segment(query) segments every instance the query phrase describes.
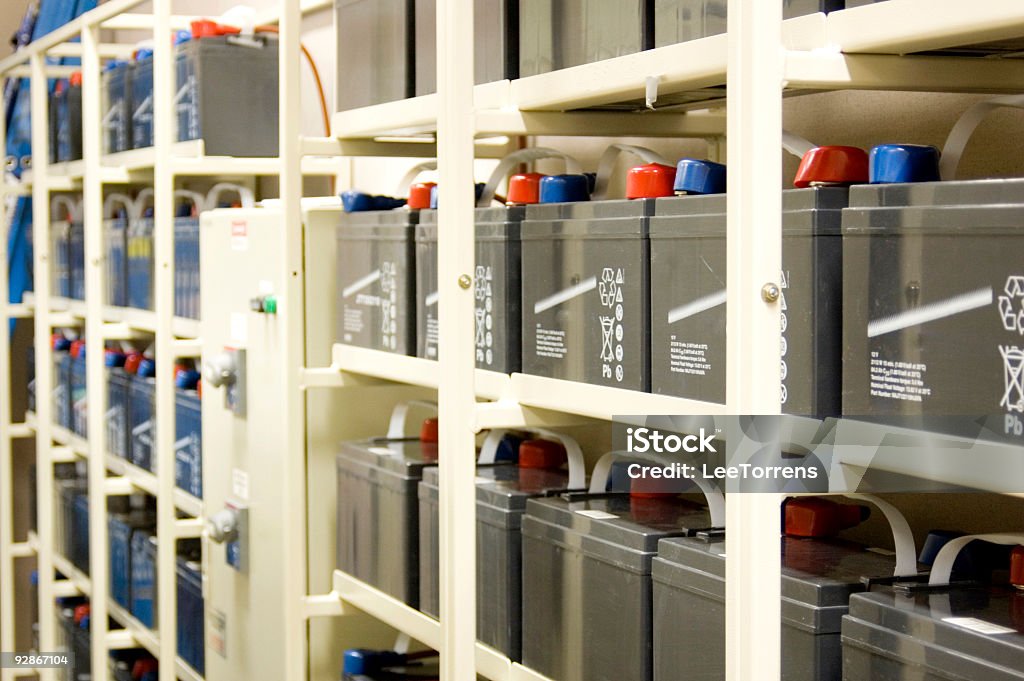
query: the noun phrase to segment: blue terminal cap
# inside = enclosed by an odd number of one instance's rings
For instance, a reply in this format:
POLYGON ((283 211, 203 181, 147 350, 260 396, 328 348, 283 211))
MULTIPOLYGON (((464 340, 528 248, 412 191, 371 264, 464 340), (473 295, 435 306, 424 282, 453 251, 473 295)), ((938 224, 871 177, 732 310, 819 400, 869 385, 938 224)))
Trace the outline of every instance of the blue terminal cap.
POLYGON ((53 347, 54 351, 61 352, 66 352, 70 350, 71 345, 72 341, 65 337, 57 337, 53 342, 53 347))
POLYGON ((175 386, 180 389, 189 390, 195 390, 201 377, 201 373, 193 369, 183 369, 178 371, 175 377, 175 386))
POLYGON ((38 586, 39 576, 38 570, 32 570, 30 574, 30 584, 33 586, 38 586))
POLYGON ((122 352, 109 349, 105 351, 104 364, 107 368, 123 367, 126 359, 126 354, 122 352))
POLYGON ((134 56, 134 60, 137 62, 152 57, 154 52, 153 48, 147 47, 142 47, 137 49, 134 56))
POLYGON ((138 368, 137 375, 141 377, 151 378, 155 376, 155 361, 151 358, 143 358, 140 363, 138 368))
POLYGON ((495 461, 502 462, 517 463, 519 459, 519 448, 524 438, 517 434, 509 433, 502 437, 495 452, 495 461))
POLYGON ((438 209, 438 198, 439 194, 437 185, 435 185, 430 188, 430 209, 438 209))
POLYGON ((368 675, 377 673, 386 668, 400 666, 406 664, 406 656, 393 651, 380 651, 364 649, 349 649, 344 652, 343 659, 343 675, 368 675))
POLYGON ((356 190, 346 190, 340 194, 344 211, 347 213, 383 210, 391 210, 406 205, 406 199, 376 195, 372 195, 356 190))
POLYGON ((871 184, 892 183, 923 182, 939 181, 940 177, 939 172, 939 151, 936 147, 928 145, 885 144, 872 147, 869 157, 869 180, 871 184))
POLYGON ((90 628, 90 624, 91 618, 89 615, 84 615, 81 619, 78 625, 80 629, 87 630, 90 628))
POLYGON ((179 30, 175 32, 173 39, 173 45, 179 45, 190 41, 192 37, 191 32, 186 30, 179 30))
POLYGON ((112 60, 107 62, 104 66, 104 71, 112 71, 126 66, 128 62, 124 60, 112 60))
MULTIPOLYGON (((180 218, 185 218, 192 217, 192 205, 187 202, 182 202, 178 207, 176 211, 175 217, 180 218)), ((220 207, 228 207, 226 206, 217 206, 220 207)))
POLYGON ((540 180, 539 199, 540 203, 559 203, 585 201, 590 201, 590 182, 587 176, 582 174, 547 175, 540 180))
POLYGON ((726 192, 727 180, 727 173, 725 165, 707 160, 700 160, 689 158, 684 158, 678 162, 676 169, 676 175, 673 188, 676 193, 699 194, 719 194, 726 192))

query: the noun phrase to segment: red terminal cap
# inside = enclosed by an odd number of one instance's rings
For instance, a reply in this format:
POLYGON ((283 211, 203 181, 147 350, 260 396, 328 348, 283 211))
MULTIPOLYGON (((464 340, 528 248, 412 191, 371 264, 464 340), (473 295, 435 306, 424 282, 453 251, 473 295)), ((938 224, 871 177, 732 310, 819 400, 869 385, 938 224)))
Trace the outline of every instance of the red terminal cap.
POLYGON ((76 625, 81 623, 82 619, 90 615, 91 609, 89 604, 82 604, 75 607, 73 614, 73 620, 76 625))
POLYGON ((235 27, 219 24, 211 20, 204 19, 191 22, 192 38, 199 39, 207 37, 214 37, 232 34, 240 34, 240 29, 235 27))
POLYGON ((1016 546, 1011 553, 1010 576, 1010 583, 1018 589, 1024 590, 1024 546, 1016 546))
POLYGON ((142 658, 134 662, 131 672, 132 678, 134 680, 140 680, 147 674, 156 672, 158 669, 158 662, 153 658, 142 658))
POLYGON ((82 71, 76 71, 71 74, 69 81, 71 86, 81 86, 83 76, 82 71))
POLYGON ((124 370, 130 374, 136 374, 143 357, 142 353, 136 352, 131 352, 127 354, 125 361, 124 370))
POLYGON ((546 175, 539 173, 519 173, 510 177, 508 185, 507 200, 507 204, 521 205, 534 204, 539 203, 540 185, 540 180, 546 175))
POLYGON ((521 442, 519 446, 518 462, 519 468, 542 469, 558 469, 566 462, 567 456, 565 448, 561 443, 550 440, 538 439, 532 439, 521 442))
POLYGON ((71 343, 70 352, 72 357, 76 358, 80 357, 82 349, 85 344, 85 340, 76 340, 71 343))
POLYGON ((673 196, 676 168, 656 163, 651 163, 634 167, 629 170, 626 180, 626 198, 631 199, 667 197, 673 196))
POLYGON ((200 378, 197 382, 196 387, 197 397, 202 398, 202 379, 200 378))
POLYGON ((794 181, 794 187, 804 188, 819 184, 834 185, 845 185, 867 183, 869 178, 869 169, 868 154, 861 148, 849 146, 824 146, 811 149, 803 156, 794 181))
POLYGON ((437 443, 439 439, 438 428, 438 418, 428 418, 423 421, 420 432, 420 441, 427 443, 437 443))
POLYGON ((802 537, 828 537, 836 535, 841 531, 858 525, 870 515, 870 510, 864 506, 837 503, 823 498, 813 497, 787 499, 784 508, 784 533, 789 536, 802 537))
POLYGON ((415 183, 410 186, 409 195, 407 203, 408 208, 416 210, 423 209, 429 209, 431 205, 431 189, 437 185, 433 182, 423 182, 421 183, 415 183))

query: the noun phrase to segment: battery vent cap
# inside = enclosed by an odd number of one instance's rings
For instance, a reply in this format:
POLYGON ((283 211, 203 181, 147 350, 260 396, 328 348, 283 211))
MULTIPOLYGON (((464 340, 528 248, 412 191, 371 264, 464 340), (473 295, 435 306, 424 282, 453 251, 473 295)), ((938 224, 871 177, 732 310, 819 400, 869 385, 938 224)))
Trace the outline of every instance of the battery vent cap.
POLYGON ((376 195, 372 195, 356 190, 346 190, 340 194, 343 209, 346 213, 382 210, 391 210, 407 204, 405 199, 376 195))
POLYGON ((1024 546, 1015 546, 1011 553, 1010 582, 1015 588, 1024 590, 1024 546))
POLYGON ((519 173, 510 177, 508 185, 508 190, 507 203, 511 205, 520 205, 535 204, 540 201, 540 182, 546 175, 539 173, 519 173))
POLYGON ((650 163, 631 168, 627 174, 626 183, 626 198, 633 199, 666 197, 674 195, 674 185, 676 169, 670 166, 657 163, 650 163))
POLYGON ((884 144, 872 148, 869 159, 869 172, 870 182, 874 184, 889 183, 928 182, 939 180, 939 151, 936 147, 928 145, 884 144))
POLYGON ((870 516, 870 508, 863 506, 837 503, 826 499, 813 497, 791 498, 784 505, 784 533, 789 536, 802 537, 828 537, 836 535, 841 531, 856 526, 870 516))
POLYGON ((674 187, 674 192, 678 194, 718 194, 726 191, 726 166, 712 161, 684 158, 677 163, 674 187))
POLYGON ((804 188, 816 185, 848 185, 868 182, 868 154, 861 148, 849 146, 822 146, 811 149, 803 156, 794 181, 794 187, 804 188))
POLYGON ((520 468, 541 469, 558 469, 567 461, 567 454, 564 446, 560 443, 551 440, 539 439, 529 439, 520 443, 519 447, 518 464, 520 468))
POLYGON ((421 183, 415 183, 410 186, 409 196, 407 205, 411 209, 425 209, 431 207, 431 198, 433 189, 437 184, 433 182, 423 182, 421 183))
POLYGON ((423 421, 420 430, 420 441, 427 443, 437 443, 439 439, 438 426, 439 422, 437 418, 428 418, 423 421))
POLYGON ((558 203, 584 201, 588 201, 590 197, 590 183, 586 175, 578 174, 563 174, 543 177, 539 184, 539 203, 558 203))

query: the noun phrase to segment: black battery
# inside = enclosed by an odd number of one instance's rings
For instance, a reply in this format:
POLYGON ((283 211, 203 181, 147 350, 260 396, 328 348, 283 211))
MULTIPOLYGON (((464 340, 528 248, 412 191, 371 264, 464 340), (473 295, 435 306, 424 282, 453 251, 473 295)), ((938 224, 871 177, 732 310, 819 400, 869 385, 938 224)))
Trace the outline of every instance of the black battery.
POLYGON ((278 42, 275 36, 260 34, 253 37, 223 36, 197 38, 176 47, 178 141, 203 139, 203 153, 208 156, 261 157, 277 156, 279 140, 278 106, 274 105, 278 100, 278 42))
POLYGON ((528 205, 522 227, 523 352, 522 363, 523 373, 635 390, 650 390, 650 286, 648 229, 655 202, 650 199, 562 203, 528 205))
POLYGON ((542 499, 529 499, 522 523, 523 547, 523 664, 550 678, 572 681, 652 679, 653 614, 651 566, 660 539, 711 526, 707 508, 673 497, 631 498, 629 494, 575 495, 542 499))
POLYGON ((844 286, 843 307, 843 413, 853 417, 992 417, 1008 436, 1019 436, 1024 428, 1024 272, 1016 253, 1024 243, 1023 179, 868 185, 850 189, 850 207, 843 211, 844 286))
MULTIPOLYGON (((651 392, 720 403, 726 399, 726 194, 685 196, 656 199, 650 230, 651 266, 651 392)), ((780 305, 782 309, 782 400, 784 413, 821 417, 839 414, 840 404, 842 296, 842 240, 840 235, 841 209, 847 205, 848 189, 841 187, 813 187, 783 191, 783 233, 780 305)))
POLYGON ((411 97, 415 95, 415 0, 334 0, 337 49, 337 107, 343 111, 411 97))
MULTIPOLYGON (((477 557, 477 638, 517 662, 521 659, 522 637, 522 547, 521 526, 527 500, 567 489, 568 475, 565 471, 536 468, 521 468, 515 465, 478 466, 476 487, 477 557)), ((421 610, 435 617, 439 616, 438 468, 426 469, 419 487, 420 513, 420 558, 421 610)))
POLYGON ((338 247, 338 317, 337 342, 406 355, 414 355, 416 346, 415 269, 414 229, 419 217, 418 211, 395 210, 342 213, 337 233, 338 247))
MULTIPOLYGON (((783 537, 782 542, 782 643, 784 654, 782 676, 786 681, 838 681, 841 677, 840 623, 852 594, 863 590, 862 578, 892 578, 896 563, 893 555, 841 540, 783 537)), ((720 681, 725 675, 725 539, 709 541, 698 538, 663 539, 653 563, 654 595, 654 680, 720 681)))
POLYGON ((1007 586, 982 586, 912 593, 898 593, 889 587, 851 596, 848 615, 842 620, 843 681, 849 681, 945 681, 951 679, 968 679, 1009 681, 1024 679, 1024 592, 1007 586))
POLYGON ((519 73, 524 77, 594 62, 637 52, 653 47, 653 0, 521 0, 520 11, 519 73))
MULTIPOLYGON (((521 367, 522 331, 521 240, 521 223, 525 215, 524 206, 477 208, 475 212, 475 250, 476 260, 474 284, 475 346, 477 368, 507 373, 518 372, 521 367)), ((438 285, 437 210, 422 210, 416 230, 416 283, 417 357, 438 360, 438 285)))
POLYGON ((338 492, 337 525, 337 564, 339 569, 414 607, 419 604, 419 558, 417 486, 426 468, 437 465, 437 442, 374 438, 361 441, 342 443, 337 459, 338 492))

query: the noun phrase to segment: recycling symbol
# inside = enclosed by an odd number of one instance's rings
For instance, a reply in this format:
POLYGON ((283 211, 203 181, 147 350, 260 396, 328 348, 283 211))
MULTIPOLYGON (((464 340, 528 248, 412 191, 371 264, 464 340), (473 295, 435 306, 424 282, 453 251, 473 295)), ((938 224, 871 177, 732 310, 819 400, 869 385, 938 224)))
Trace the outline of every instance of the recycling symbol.
POLYGON ((623 270, 619 267, 617 271, 613 268, 607 267, 603 269, 599 289, 601 304, 606 307, 612 307, 617 303, 621 303, 623 299, 621 287, 624 282, 624 277, 623 270))
POLYGON ((1007 280, 1004 289, 1006 295, 1000 295, 998 301, 999 311, 1004 328, 1008 331, 1015 331, 1024 336, 1024 276, 1011 275, 1007 280))

